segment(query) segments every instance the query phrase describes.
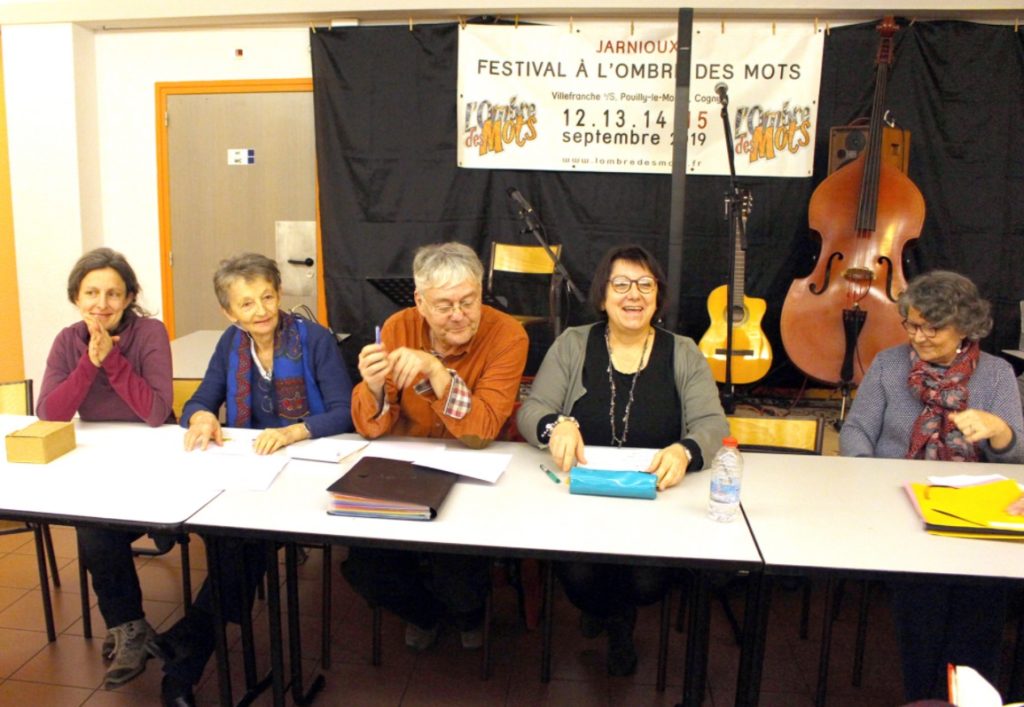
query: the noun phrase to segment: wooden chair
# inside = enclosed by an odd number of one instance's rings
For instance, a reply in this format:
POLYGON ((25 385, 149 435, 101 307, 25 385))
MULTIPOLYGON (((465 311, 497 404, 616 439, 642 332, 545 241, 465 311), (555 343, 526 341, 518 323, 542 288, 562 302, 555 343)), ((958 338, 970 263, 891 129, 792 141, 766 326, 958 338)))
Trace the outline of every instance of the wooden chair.
MULTIPOLYGON (((805 454, 818 455, 822 453, 825 424, 821 417, 760 417, 729 416, 730 433, 738 440, 740 450, 747 452, 805 454)), ((728 585, 714 590, 732 630, 738 645, 741 640, 742 629, 728 600, 728 585)), ((804 581, 803 588, 800 627, 800 636, 806 639, 808 629, 811 585, 809 581, 804 581)), ((684 604, 681 604, 677 618, 677 630, 682 630, 684 604)))
MULTIPOLYGON (((728 418, 732 434, 740 443, 740 450, 753 452, 811 454, 818 455, 822 453, 824 430, 824 421, 820 417, 804 418, 786 417, 776 418, 732 416, 728 418)), ((829 578, 830 588, 826 596, 834 596, 830 606, 826 606, 823 619, 826 623, 823 632, 829 638, 823 639, 819 659, 821 670, 818 679, 820 691, 827 681, 828 657, 830 649, 831 626, 838 614, 843 591, 844 581, 840 579, 834 593, 831 588, 834 579, 829 578)), ((860 685, 865 645, 870 585, 865 580, 859 610, 852 683, 855 687, 860 685)), ((799 633, 801 638, 807 639, 808 630, 811 586, 810 581, 804 577, 799 633)), ((723 604, 734 631, 739 631, 738 625, 727 604, 723 604)))
MULTIPOLYGON (((492 242, 490 260, 487 277, 487 294, 508 306, 508 299, 495 292, 495 273, 508 273, 526 275, 546 276, 548 286, 547 291, 547 314, 509 313, 525 325, 532 322, 547 321, 551 324, 553 333, 556 337, 561 329, 559 299, 559 293, 562 279, 555 266, 555 262, 544 247, 492 242)), ((557 259, 561 257, 561 245, 555 244, 550 247, 557 259)))
POLYGON ((176 420, 180 421, 183 408, 185 404, 191 397, 199 386, 203 379, 197 378, 174 378, 172 382, 173 386, 173 398, 172 407, 176 420))
POLYGON ((776 453, 792 453, 820 455, 822 451, 824 432, 824 423, 820 417, 749 417, 729 416, 730 433, 739 441, 740 451, 776 453))
MULTIPOLYGON (((56 639, 52 607, 48 588, 51 575, 55 587, 61 587, 60 578, 55 556, 50 528, 46 523, 16 523, 11 527, 0 528, 0 536, 28 532, 35 533, 37 543, 41 541, 46 558, 46 563, 39 566, 40 585, 44 607, 48 637, 51 642, 56 639), (49 567, 49 576, 47 572, 47 563, 49 567)), ((34 404, 33 381, 28 379, 14 381, 0 382, 0 414, 19 415, 30 416, 34 414, 34 404)))

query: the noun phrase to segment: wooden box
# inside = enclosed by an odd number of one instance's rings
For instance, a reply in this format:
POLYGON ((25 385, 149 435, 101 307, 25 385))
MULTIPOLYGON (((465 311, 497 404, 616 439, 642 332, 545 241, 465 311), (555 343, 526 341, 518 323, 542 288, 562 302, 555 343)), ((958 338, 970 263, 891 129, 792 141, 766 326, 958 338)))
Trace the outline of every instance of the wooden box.
POLYGON ((6 450, 8 462, 44 464, 74 449, 76 444, 73 422, 37 421, 6 436, 6 450))

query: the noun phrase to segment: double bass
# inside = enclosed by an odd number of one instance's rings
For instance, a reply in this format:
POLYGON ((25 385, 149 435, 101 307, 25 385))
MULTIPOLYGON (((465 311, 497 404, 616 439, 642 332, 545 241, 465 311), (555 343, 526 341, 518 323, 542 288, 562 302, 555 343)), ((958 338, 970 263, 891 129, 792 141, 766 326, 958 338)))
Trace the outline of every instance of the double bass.
POLYGON ((876 62, 876 80, 867 148, 853 161, 826 178, 813 193, 809 205, 809 227, 821 237, 821 252, 810 276, 792 282, 784 302, 780 323, 783 345, 791 361, 807 375, 825 383, 842 386, 845 395, 851 383, 858 384, 878 351, 907 341, 895 299, 907 287, 901 264, 905 246, 920 235, 925 213, 924 199, 916 185, 893 165, 883 162, 881 153, 884 107, 888 74, 893 59, 892 38, 897 28, 893 17, 886 17, 878 26, 880 39, 876 62))

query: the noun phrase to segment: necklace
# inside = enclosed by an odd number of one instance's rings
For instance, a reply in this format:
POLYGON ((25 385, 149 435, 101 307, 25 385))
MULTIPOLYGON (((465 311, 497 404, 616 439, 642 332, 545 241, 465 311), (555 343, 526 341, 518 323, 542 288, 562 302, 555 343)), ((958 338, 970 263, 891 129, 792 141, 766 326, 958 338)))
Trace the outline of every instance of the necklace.
POLYGON ((630 415, 633 402, 636 384, 641 372, 651 333, 650 328, 645 337, 637 368, 633 376, 623 416, 623 428, 621 438, 616 433, 615 407, 616 403, 616 388, 613 371, 612 352, 608 328, 606 328, 605 339, 608 356, 608 365, 607 370, 609 381, 611 398, 609 411, 612 445, 620 448, 625 445, 628 436, 630 415))

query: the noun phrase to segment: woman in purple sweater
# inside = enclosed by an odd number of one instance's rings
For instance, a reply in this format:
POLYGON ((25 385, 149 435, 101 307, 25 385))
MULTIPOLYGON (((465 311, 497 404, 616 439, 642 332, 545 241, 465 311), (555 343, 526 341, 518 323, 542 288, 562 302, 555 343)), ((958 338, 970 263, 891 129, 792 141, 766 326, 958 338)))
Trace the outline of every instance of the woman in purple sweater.
MULTIPOLYGON (((68 298, 78 309, 83 320, 60 331, 49 354, 37 406, 38 417, 44 420, 70 420, 77 413, 83 421, 142 421, 152 426, 174 421, 172 410, 172 367, 168 335, 162 322, 148 317, 138 304, 140 288, 135 274, 123 255, 108 248, 98 248, 83 255, 74 266, 68 278, 68 298)), ((99 607, 109 631, 102 648, 103 657, 111 662, 105 676, 108 687, 123 684, 144 671, 155 633, 144 617, 141 589, 130 545, 140 534, 81 526, 77 531, 81 552, 80 561, 92 576, 99 607)))
MULTIPOLYGON (((878 353, 864 378, 839 438, 843 456, 919 459, 954 462, 1021 463, 1024 459, 1022 406, 1013 372, 1007 361, 980 351, 979 343, 992 329, 989 303, 981 298, 975 285, 964 276, 948 271, 936 271, 916 277, 899 298, 898 305, 909 342, 878 353)), ((1008 593, 1004 585, 962 582, 955 578, 890 581, 896 626, 901 649, 905 696, 907 702, 946 697, 946 667, 948 663, 972 666, 995 684, 1008 593)), ((943 473, 930 467, 928 473, 943 473)), ((953 467, 944 473, 958 473, 953 467)))

